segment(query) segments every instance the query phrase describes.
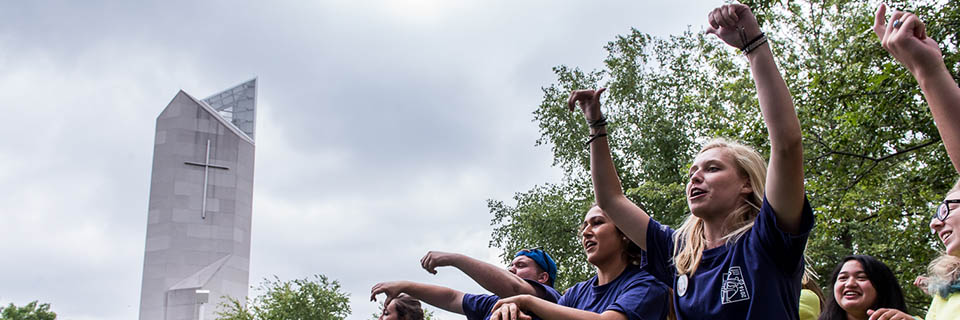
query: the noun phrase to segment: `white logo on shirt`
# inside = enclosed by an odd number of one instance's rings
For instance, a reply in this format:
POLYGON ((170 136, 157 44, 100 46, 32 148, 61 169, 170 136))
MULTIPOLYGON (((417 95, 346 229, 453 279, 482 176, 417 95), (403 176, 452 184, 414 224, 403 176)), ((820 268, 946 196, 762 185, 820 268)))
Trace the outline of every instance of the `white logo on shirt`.
POLYGON ((743 275, 739 266, 733 266, 728 269, 728 272, 722 275, 723 284, 721 290, 721 294, 722 304, 732 303, 751 299, 745 283, 743 275))
POLYGON ((688 277, 685 273, 678 278, 677 283, 677 292, 680 297, 684 296, 687 290, 688 282, 688 277))

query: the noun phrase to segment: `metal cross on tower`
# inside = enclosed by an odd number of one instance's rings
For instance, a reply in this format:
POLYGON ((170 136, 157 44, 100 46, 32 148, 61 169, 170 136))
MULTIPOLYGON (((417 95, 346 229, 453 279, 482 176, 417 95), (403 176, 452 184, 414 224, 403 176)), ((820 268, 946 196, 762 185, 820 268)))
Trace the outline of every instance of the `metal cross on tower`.
POLYGON ((208 139, 206 143, 206 151, 205 162, 202 163, 186 161, 185 164, 199 166, 204 167, 203 193, 202 197, 201 219, 205 219, 207 196, 208 182, 209 168, 215 168, 220 169, 229 170, 229 167, 214 165, 210 163, 210 140, 208 139))

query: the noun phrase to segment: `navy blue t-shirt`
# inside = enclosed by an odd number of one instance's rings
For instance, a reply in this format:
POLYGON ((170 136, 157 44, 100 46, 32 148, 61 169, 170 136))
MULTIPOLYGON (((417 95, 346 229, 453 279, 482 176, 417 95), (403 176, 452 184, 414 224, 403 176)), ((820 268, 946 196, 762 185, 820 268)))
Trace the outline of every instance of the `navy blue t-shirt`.
MULTIPOLYGON (((464 314, 468 320, 490 319, 492 309, 500 298, 496 295, 478 294, 464 294, 462 302, 462 307, 464 314)), ((540 298, 555 304, 559 300, 561 295, 554 288, 535 281, 524 279, 529 283, 544 289, 545 296, 537 296, 540 298)), ((533 314, 532 317, 536 318, 533 314)))
POLYGON ((587 281, 581 282, 568 289, 560 300, 558 304, 573 308, 599 313, 609 310, 613 310, 626 315, 628 319, 633 320, 641 319, 648 320, 657 320, 666 319, 668 312, 668 288, 652 276, 641 267, 631 265, 626 268, 616 279, 602 286, 597 286, 597 275, 587 281))
POLYGON ((798 309, 803 269, 803 254, 809 233, 814 224, 814 217, 808 199, 804 199, 800 231, 797 235, 787 233, 777 228, 776 215, 765 198, 753 227, 736 242, 704 251, 702 259, 694 275, 687 278, 686 291, 682 292, 681 279, 672 263, 674 246, 673 236, 674 230, 651 219, 647 231, 647 270, 660 281, 672 284, 674 291, 674 304, 679 319, 798 319, 799 313, 798 309))

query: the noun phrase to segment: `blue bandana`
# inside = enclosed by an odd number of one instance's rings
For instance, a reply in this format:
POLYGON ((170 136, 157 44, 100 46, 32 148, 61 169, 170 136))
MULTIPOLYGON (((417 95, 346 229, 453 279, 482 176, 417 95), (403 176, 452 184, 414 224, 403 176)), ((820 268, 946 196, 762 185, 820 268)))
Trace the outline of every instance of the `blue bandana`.
POLYGON ((960 292, 960 280, 956 281, 954 281, 951 285, 940 288, 939 292, 935 292, 939 295, 944 299, 947 299, 951 294, 955 293, 960 292))
POLYGON ((556 264, 552 258, 544 251, 540 249, 526 249, 518 251, 515 255, 515 257, 521 256, 526 256, 534 260, 541 269, 548 273, 549 279, 551 284, 555 282, 557 270, 556 264))

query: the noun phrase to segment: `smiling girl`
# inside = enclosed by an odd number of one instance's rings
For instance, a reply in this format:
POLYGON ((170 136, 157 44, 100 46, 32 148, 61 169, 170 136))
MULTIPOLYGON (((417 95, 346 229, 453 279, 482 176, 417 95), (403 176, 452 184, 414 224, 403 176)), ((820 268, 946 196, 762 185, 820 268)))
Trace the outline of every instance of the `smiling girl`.
POLYGON ((841 263, 837 265, 831 276, 833 294, 828 301, 820 320, 877 319, 895 320, 900 319, 915 319, 907 313, 907 309, 899 283, 891 270, 880 261, 870 256, 862 255, 852 255, 844 258, 841 263))

